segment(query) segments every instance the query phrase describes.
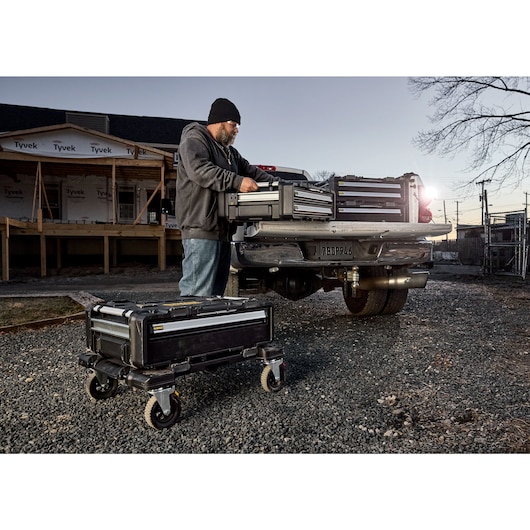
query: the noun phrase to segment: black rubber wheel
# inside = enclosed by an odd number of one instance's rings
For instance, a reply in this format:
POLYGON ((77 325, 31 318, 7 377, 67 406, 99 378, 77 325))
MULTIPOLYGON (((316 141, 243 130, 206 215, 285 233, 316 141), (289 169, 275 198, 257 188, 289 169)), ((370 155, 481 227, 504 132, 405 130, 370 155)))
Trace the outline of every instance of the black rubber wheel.
MULTIPOLYGON (((363 289, 356 289, 354 294, 350 284, 348 283, 343 288, 343 296, 346 304, 350 312, 354 315, 360 317, 371 316, 380 314, 383 310, 387 301, 388 293, 388 289, 367 290, 363 289)), ((376 277, 386 276, 386 271, 381 267, 371 267, 361 271, 361 275, 373 278, 376 277)))
POLYGON ((388 315, 399 313, 403 308, 407 300, 408 294, 408 289, 388 289, 388 296, 384 307, 380 314, 388 315))
POLYGON ((107 382, 103 385, 98 379, 96 373, 92 372, 85 381, 84 386, 87 393, 92 399, 97 400, 101 400, 110 398, 115 396, 117 392, 118 386, 119 383, 117 379, 107 378, 107 382))
POLYGON ((268 392, 278 392, 284 387, 285 383, 285 368, 283 364, 280 365, 280 380, 277 382, 273 373, 270 365, 266 365, 262 371, 260 380, 263 389, 268 392))
POLYGON ((170 413, 166 416, 163 412, 155 396, 151 396, 145 408, 144 415, 146 421, 149 426, 155 429, 160 430, 172 427, 179 421, 181 412, 181 406, 180 401, 176 394, 174 393, 169 396, 170 402, 170 413))

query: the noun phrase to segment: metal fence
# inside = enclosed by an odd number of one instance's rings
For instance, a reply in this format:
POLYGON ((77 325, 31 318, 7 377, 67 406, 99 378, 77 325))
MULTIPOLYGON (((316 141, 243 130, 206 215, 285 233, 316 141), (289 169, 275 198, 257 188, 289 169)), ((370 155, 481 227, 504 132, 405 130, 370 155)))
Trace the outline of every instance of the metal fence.
POLYGON ((484 259, 484 246, 483 239, 479 237, 472 238, 463 238, 451 240, 434 241, 434 252, 451 253, 455 253, 458 257, 458 261, 464 265, 473 265, 482 266, 484 259))

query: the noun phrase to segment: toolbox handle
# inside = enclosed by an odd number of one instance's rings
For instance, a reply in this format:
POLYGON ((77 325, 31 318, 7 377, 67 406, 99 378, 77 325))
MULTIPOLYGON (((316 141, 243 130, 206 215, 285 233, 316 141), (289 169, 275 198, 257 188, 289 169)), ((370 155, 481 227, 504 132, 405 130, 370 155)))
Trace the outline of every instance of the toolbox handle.
POLYGON ((278 187, 279 184, 278 181, 275 181, 271 183, 267 182, 257 182, 258 187, 261 188, 265 188, 267 189, 271 187, 278 187))
POLYGON ((93 308, 93 312, 97 312, 102 314, 106 314, 114 316, 126 317, 127 318, 133 314, 133 310, 129 310, 111 307, 107 306, 98 305, 93 308))

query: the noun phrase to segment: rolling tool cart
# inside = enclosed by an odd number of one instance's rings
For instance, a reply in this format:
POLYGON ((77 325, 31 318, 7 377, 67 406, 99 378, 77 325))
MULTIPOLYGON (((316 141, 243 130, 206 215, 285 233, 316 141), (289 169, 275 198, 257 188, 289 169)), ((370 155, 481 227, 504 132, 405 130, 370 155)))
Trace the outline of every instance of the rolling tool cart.
POLYGON ((284 386, 285 372, 282 349, 269 344, 273 338, 273 308, 271 303, 248 298, 225 298, 183 297, 172 301, 149 303, 140 303, 128 301, 113 301, 93 306, 86 311, 86 337, 87 351, 79 356, 79 364, 90 371, 84 388, 93 400, 109 399, 116 394, 120 381, 131 387, 146 391, 151 396, 145 408, 145 420, 153 429, 171 428, 180 418, 181 406, 175 383, 178 376, 194 372, 212 370, 222 365, 255 359, 264 364, 260 379, 263 389, 269 392, 277 392, 284 386))

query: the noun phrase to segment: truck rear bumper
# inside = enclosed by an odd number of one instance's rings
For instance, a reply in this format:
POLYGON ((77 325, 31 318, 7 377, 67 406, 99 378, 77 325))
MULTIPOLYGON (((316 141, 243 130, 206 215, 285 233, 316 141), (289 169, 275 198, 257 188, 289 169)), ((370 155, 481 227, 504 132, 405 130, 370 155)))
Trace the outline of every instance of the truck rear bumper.
POLYGON ((327 240, 296 243, 266 242, 251 242, 247 241, 234 243, 232 253, 232 265, 235 269, 252 268, 291 267, 316 269, 361 266, 381 266, 418 265, 432 260, 432 253, 433 243, 427 240, 411 241, 358 241, 336 242, 327 240))

